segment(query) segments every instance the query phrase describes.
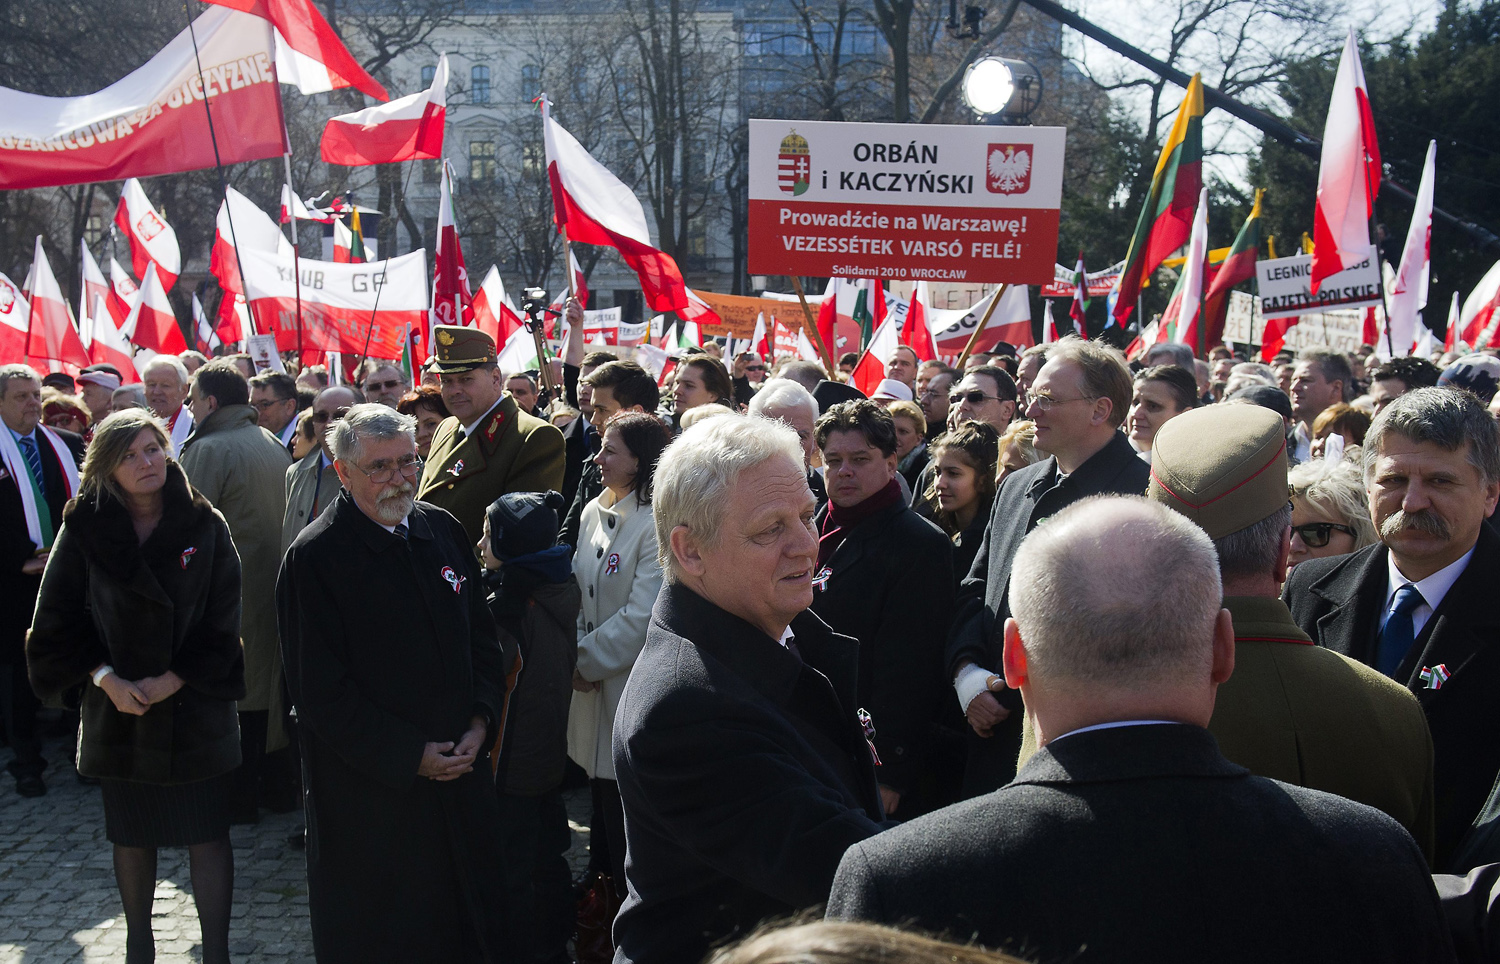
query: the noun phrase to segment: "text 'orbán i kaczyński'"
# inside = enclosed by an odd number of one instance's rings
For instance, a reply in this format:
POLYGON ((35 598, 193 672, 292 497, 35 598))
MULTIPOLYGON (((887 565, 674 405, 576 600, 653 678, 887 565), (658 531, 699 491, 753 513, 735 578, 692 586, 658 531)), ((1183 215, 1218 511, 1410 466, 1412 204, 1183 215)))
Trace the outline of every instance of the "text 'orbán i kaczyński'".
POLYGON ((1066 130, 1062 128, 843 123, 839 122, 750 120, 749 263, 750 273, 1040 284, 1051 281, 1056 252, 1066 130))

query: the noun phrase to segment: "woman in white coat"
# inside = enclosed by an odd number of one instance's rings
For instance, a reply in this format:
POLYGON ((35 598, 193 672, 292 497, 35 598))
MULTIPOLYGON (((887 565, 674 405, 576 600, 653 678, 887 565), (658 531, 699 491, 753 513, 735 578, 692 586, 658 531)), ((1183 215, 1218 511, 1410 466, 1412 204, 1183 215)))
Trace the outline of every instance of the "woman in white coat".
POLYGON ((653 476, 659 457, 671 439, 669 428, 653 415, 624 411, 606 424, 600 451, 594 460, 600 471, 605 490, 583 508, 574 571, 582 591, 582 606, 578 619, 578 656, 569 721, 568 752, 589 776, 594 798, 594 831, 590 839, 593 867, 612 875, 617 889, 623 893, 625 845, 623 814, 611 756, 611 738, 615 713, 629 674, 644 645, 647 627, 662 582, 651 502, 653 476))

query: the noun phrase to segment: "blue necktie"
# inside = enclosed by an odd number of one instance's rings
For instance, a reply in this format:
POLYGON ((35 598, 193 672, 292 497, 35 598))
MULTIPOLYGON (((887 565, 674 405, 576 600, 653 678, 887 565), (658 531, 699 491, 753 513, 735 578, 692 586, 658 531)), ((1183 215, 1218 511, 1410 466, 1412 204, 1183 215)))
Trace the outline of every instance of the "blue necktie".
POLYGON ((1393 677, 1415 640, 1413 611, 1426 602, 1414 584, 1407 584, 1396 590, 1393 608, 1380 635, 1376 663, 1377 670, 1388 677, 1393 677))
POLYGON ((18 438, 19 445, 34 479, 38 490, 45 492, 45 484, 42 461, 33 436, 18 438))
POLYGON ((398 523, 393 530, 394 534, 403 540, 408 540, 409 528, 404 524, 398 523))

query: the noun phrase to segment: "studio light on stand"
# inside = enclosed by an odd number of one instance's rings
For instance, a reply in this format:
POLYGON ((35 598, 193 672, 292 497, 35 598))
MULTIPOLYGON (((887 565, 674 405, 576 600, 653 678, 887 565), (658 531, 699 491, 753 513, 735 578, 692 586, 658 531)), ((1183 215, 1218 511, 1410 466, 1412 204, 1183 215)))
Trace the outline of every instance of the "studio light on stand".
POLYGON ((1043 85, 1041 75, 1035 66, 1026 61, 997 57, 986 57, 971 64, 965 73, 962 83, 962 95, 966 104, 987 123, 999 125, 1024 123, 1040 103, 1043 85))

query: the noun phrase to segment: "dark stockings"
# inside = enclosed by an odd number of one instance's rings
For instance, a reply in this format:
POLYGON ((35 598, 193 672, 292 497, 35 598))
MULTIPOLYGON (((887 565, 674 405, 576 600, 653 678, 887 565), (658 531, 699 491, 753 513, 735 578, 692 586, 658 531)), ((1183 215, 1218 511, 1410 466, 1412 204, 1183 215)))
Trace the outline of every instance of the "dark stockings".
MULTIPOLYGON (((228 837, 220 840, 191 846, 189 852, 191 881, 202 932, 202 959, 205 964, 228 964, 228 935, 233 888, 233 851, 228 837)), ((152 933, 152 900, 157 881, 157 853, 155 849, 114 845, 114 868, 127 922, 127 947, 126 964, 150 964, 154 959, 154 941, 152 933)))

